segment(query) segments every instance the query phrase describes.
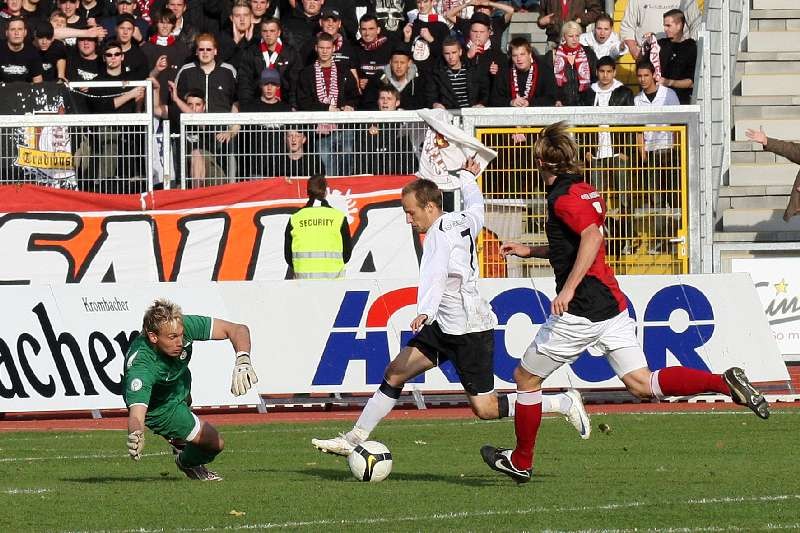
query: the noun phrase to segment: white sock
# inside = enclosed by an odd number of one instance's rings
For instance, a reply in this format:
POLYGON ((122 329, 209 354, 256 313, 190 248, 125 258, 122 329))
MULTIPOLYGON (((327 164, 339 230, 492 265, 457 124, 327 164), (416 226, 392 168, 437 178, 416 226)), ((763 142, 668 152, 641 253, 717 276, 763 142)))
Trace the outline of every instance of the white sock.
POLYGON ((508 406, 508 417, 515 417, 515 409, 517 398, 517 393, 516 392, 507 394, 508 406))
POLYGON ((558 413, 566 415, 569 411, 572 405, 572 399, 564 393, 557 393, 555 394, 549 394, 543 395, 542 408, 542 413, 558 413))
POLYGON ((397 400, 388 396, 378 389, 368 401, 357 421, 353 429, 347 435, 348 440, 356 445, 368 438, 370 434, 382 419, 388 415, 397 403, 397 400))

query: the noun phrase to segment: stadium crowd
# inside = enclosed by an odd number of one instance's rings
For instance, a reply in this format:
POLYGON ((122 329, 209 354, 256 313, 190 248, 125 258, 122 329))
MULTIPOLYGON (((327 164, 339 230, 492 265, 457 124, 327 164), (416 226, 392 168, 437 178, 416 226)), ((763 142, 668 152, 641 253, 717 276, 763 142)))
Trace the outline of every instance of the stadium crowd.
MULTIPOLYGON (((700 14, 683 11, 681 0, 645 3, 629 0, 620 36, 613 31, 613 19, 604 13, 599 0, 540 0, 538 25, 547 32, 547 49, 541 55, 526 37, 507 35, 515 9, 531 8, 530 2, 505 3, 483 0, 59 0, 6 0, 0 15, 0 82, 152 80, 154 89, 154 114, 176 131, 181 113, 390 110, 432 108, 639 105, 643 106, 685 104, 691 101, 697 47, 690 32, 700 14), (615 78, 617 59, 630 51, 636 61, 641 90, 637 96, 615 78)), ((196 185, 207 179, 226 175, 217 154, 264 154, 255 161, 239 161, 239 175, 253 176, 413 172, 415 146, 392 128, 369 127, 363 133, 324 124, 309 131, 282 128, 279 140, 236 139, 240 126, 207 129, 208 135, 194 136, 188 169, 196 185), (392 159, 377 166, 373 157, 334 158, 331 153, 392 153, 392 159)), ((90 112, 134 112, 143 108, 144 88, 89 90, 106 98, 86 98, 90 112)), ((141 165, 131 165, 124 177, 113 169, 91 168, 95 191, 104 171, 118 178, 142 177, 141 165)), ((642 154, 665 149, 669 141, 652 134, 642 142, 642 154)), ((599 158, 614 156, 608 137, 594 155, 599 158)), ((92 147, 98 154, 108 149, 105 138, 92 147)))

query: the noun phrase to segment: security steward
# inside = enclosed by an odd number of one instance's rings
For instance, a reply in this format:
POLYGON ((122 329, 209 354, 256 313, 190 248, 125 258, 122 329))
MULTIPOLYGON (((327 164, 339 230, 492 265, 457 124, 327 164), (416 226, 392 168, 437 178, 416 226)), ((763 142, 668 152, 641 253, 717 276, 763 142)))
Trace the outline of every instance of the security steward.
POLYGON ((284 254, 293 276, 287 274, 287 278, 325 280, 345 278, 345 264, 349 261, 352 250, 352 241, 346 216, 341 210, 331 207, 326 199, 327 189, 327 179, 321 175, 314 175, 309 178, 307 185, 308 203, 292 215, 286 228, 284 254))

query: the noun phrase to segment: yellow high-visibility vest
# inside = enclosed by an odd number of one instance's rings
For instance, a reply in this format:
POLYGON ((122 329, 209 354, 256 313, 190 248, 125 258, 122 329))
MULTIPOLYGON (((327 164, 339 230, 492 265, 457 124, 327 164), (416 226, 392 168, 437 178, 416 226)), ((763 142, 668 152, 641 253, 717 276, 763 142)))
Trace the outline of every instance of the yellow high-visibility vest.
POLYGON ((341 227, 345 216, 343 212, 335 208, 318 206, 320 207, 304 207, 291 216, 292 256, 295 279, 336 279, 343 278, 345 273, 345 264, 343 258, 343 244, 341 234, 341 227))

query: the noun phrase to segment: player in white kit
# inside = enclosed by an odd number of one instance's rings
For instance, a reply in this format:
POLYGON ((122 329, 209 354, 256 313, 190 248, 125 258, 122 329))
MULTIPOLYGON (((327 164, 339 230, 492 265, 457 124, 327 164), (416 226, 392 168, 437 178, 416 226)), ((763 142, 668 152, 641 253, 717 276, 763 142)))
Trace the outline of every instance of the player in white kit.
MULTIPOLYGON (((514 415, 515 394, 499 395, 494 391, 493 355, 494 349, 494 327, 498 321, 489 304, 479 293, 477 285, 479 275, 475 241, 484 225, 484 198, 475 180, 481 168, 473 159, 468 159, 459 173, 464 210, 451 213, 442 212, 442 194, 435 182, 425 179, 419 179, 403 187, 401 202, 408 222, 417 232, 426 234, 420 268, 418 295, 418 315, 410 324, 415 335, 387 367, 384 379, 379 388, 369 400, 352 430, 333 439, 312 439, 312 445, 324 452, 348 456, 356 446, 367 439, 374 428, 394 407, 406 382, 449 359, 457 371, 473 412, 481 419, 493 419, 514 415)), ((561 412, 575 426, 582 438, 589 438, 590 424, 579 393, 569 391, 551 396, 544 412, 561 412)))

